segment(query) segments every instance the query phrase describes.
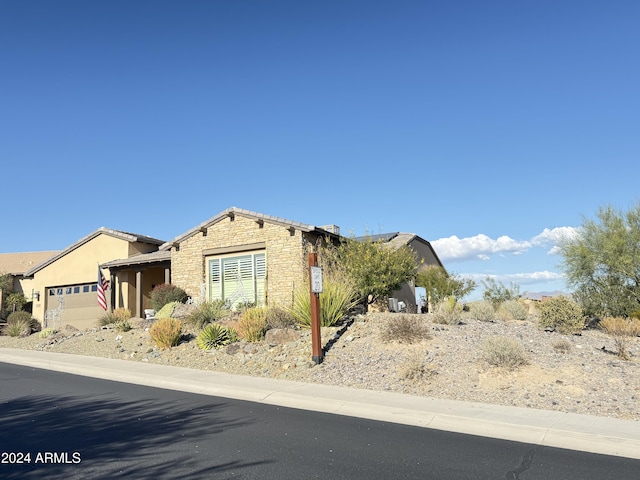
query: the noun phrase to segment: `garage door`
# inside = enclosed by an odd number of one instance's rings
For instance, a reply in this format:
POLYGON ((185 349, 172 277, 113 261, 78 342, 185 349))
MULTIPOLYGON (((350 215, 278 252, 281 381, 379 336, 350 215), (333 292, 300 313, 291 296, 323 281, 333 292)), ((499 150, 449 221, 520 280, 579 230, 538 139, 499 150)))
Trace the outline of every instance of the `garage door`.
POLYGON ((47 298, 47 312, 59 312, 60 320, 56 321, 57 326, 61 326, 69 324, 81 329, 93 327, 97 325, 97 321, 104 312, 97 302, 97 284, 90 284, 63 286, 49 288, 47 298))

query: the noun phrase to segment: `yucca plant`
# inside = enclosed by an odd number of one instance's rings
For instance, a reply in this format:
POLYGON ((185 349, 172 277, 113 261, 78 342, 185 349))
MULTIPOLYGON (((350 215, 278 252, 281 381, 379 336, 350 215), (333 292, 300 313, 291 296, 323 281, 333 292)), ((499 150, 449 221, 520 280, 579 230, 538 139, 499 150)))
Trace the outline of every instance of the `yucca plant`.
MULTIPOLYGON (((354 286, 346 281, 328 276, 323 282, 323 292, 319 294, 320 308, 320 322, 322 327, 330 327, 336 325, 358 302, 357 293, 354 286)), ((291 312, 301 326, 311 326, 311 301, 308 284, 303 284, 294 292, 294 301, 291 312)))
POLYGON ((236 341, 237 341, 238 337, 235 330, 215 323, 210 324, 205 326, 197 337, 196 342, 199 348, 203 350, 217 349, 236 341))

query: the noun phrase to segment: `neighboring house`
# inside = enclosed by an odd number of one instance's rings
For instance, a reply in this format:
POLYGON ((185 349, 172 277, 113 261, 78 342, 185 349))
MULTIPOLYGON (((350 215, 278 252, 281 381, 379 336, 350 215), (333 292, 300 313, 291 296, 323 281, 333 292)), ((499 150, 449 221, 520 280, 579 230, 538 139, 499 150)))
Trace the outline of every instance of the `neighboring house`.
MULTIPOLYGON (((43 251, 41 252, 32 252, 8 253, 0 254, 0 274, 10 274, 13 278, 13 283, 12 288, 14 293, 22 293, 28 301, 32 301, 35 290, 32 286, 33 280, 24 276, 25 272, 34 266, 60 252, 58 251, 43 251)), ((2 296, 0 295, 0 303, 2 300, 2 296)), ((0 304, 0 311, 3 306, 0 304)))
POLYGON ((291 306, 295 288, 304 283, 307 270, 307 254, 315 249, 319 242, 339 240, 336 226, 318 227, 242 209, 231 207, 161 246, 159 251, 170 251, 172 283, 182 288, 194 299, 216 300, 223 299, 235 305, 245 302, 253 302, 260 304, 291 306))
MULTIPOLYGON (((413 249, 416 253, 419 264, 419 269, 425 268, 431 266, 444 267, 430 243, 426 240, 417 235, 412 233, 394 232, 360 237, 354 239, 360 241, 370 240, 371 241, 379 241, 387 243, 393 248, 399 248, 406 245, 413 249)), ((412 281, 405 284, 400 290, 393 292, 390 296, 405 304, 408 312, 416 312, 416 296, 415 283, 412 281)))
MULTIPOLYGON (((87 328, 95 325, 103 311, 97 302, 98 269, 100 264, 117 258, 124 259, 144 253, 156 251, 164 241, 148 237, 102 227, 58 253, 48 258, 25 272, 24 277, 31 279, 31 285, 34 291, 33 317, 42 322, 44 326, 57 326, 69 324, 79 328, 87 328)), ((136 293, 148 297, 152 283, 163 283, 165 272, 158 268, 145 278, 144 282, 137 281, 134 275, 123 273, 121 277, 111 281, 111 287, 106 290, 109 305, 117 304, 129 308, 135 301, 136 293)), ((109 279, 110 275, 105 272, 105 276, 109 279)))

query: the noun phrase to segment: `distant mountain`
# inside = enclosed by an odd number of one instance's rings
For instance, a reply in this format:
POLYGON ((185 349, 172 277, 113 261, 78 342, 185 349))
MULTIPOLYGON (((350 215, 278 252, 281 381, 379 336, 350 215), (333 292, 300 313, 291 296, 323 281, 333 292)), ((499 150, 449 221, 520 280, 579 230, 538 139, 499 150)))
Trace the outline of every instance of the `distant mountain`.
POLYGON ((522 294, 522 298, 537 300, 541 300, 543 297, 562 296, 560 295, 569 296, 566 292, 560 291, 553 291, 549 292, 526 292, 522 294))

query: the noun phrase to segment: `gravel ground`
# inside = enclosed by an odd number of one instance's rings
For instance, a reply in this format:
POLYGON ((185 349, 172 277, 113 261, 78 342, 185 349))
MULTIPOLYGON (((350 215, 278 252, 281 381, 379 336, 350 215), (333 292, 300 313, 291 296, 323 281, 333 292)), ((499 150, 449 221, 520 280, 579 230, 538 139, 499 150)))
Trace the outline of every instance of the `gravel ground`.
POLYGON ((442 325, 431 322, 429 315, 387 314, 376 313, 353 317, 339 327, 322 329, 322 339, 326 352, 324 360, 319 366, 311 361, 311 338, 309 330, 287 331, 294 338, 282 343, 276 339, 254 343, 238 342, 219 350, 201 351, 196 345, 194 332, 187 331, 179 345, 168 350, 157 349, 149 337, 148 326, 142 319, 131 319, 132 330, 124 332, 105 327, 79 331, 68 328, 46 338, 40 338, 37 333, 25 338, 0 337, 0 348, 19 348, 121 359, 248 375, 353 387, 441 398, 568 412, 640 421, 640 338, 629 338, 630 361, 619 359, 613 339, 596 329, 584 330, 581 335, 562 335, 538 330, 532 321, 484 322, 468 319, 459 325, 442 325), (524 349, 528 364, 511 369, 492 366, 483 359, 483 341, 494 336, 507 337, 517 341, 524 349), (425 336, 411 344, 385 340, 383 335, 390 320, 401 315, 422 325, 425 336))

